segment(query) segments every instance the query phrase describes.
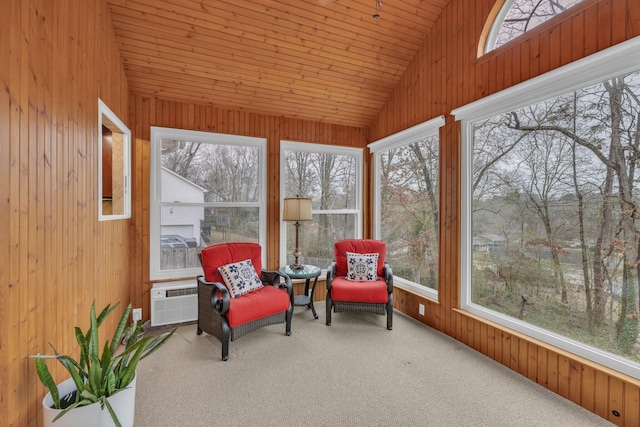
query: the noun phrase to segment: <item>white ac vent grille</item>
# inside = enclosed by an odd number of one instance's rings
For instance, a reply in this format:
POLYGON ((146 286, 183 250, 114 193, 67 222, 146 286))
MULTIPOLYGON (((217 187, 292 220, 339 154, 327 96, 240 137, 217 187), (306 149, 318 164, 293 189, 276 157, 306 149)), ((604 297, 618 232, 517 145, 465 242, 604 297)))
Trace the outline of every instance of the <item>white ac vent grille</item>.
POLYGON ((190 295, 197 294, 197 287, 194 287, 190 288, 175 289, 167 290, 166 293, 166 297, 169 298, 179 296, 190 295))
POLYGON ((159 283, 154 285, 151 291, 151 326, 157 326, 173 324, 197 320, 197 286, 195 282, 181 282, 159 283))

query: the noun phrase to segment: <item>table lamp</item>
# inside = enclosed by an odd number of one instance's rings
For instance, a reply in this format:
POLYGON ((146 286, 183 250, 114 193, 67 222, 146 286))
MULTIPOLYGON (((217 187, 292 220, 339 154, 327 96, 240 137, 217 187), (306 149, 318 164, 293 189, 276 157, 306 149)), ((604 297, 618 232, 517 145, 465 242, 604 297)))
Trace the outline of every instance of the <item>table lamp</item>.
POLYGON ((283 219, 285 221, 295 221, 295 229, 296 233, 295 244, 295 248, 292 254, 295 258, 294 263, 289 266, 292 270, 296 271, 303 270, 304 266, 298 262, 301 254, 299 247, 299 221, 312 221, 312 204, 310 198, 302 198, 297 196, 294 198, 284 198, 283 219))

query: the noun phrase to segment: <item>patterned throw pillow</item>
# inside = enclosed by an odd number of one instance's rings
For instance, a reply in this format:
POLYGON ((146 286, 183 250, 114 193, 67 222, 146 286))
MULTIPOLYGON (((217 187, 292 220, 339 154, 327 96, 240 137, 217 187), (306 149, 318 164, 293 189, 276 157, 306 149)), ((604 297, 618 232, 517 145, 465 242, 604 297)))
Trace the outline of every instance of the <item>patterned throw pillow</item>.
POLYGON ((377 271, 377 266, 379 255, 378 253, 362 254, 346 252, 348 271, 346 278, 347 280, 356 281, 374 281, 378 280, 376 273, 377 271))
POLYGON ((218 270, 222 276, 226 286, 230 293, 232 298, 237 298, 246 293, 262 288, 263 285, 250 259, 221 266, 218 270))

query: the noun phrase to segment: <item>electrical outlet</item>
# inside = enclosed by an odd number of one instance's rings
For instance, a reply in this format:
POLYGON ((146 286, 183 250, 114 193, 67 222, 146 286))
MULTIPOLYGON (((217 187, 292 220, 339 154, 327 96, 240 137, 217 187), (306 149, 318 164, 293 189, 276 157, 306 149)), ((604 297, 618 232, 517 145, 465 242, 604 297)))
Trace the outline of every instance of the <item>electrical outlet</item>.
POLYGON ((424 304, 419 303, 419 315, 424 316, 425 312, 425 308, 424 304))
POLYGON ((132 310, 132 319, 135 323, 135 321, 140 321, 142 318, 142 308, 136 308, 132 310))

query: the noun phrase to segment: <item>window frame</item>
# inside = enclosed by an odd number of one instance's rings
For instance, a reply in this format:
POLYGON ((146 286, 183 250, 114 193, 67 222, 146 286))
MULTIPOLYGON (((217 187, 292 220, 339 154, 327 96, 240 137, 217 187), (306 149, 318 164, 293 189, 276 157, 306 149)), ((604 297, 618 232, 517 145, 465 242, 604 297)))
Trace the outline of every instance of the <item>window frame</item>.
MULTIPOLYGON (((259 221, 259 243, 262 248, 262 263, 266 265, 267 222, 266 218, 267 180, 266 165, 267 157, 266 152, 267 142, 266 138, 251 137, 236 135, 152 126, 150 140, 151 149, 150 158, 150 221, 149 237, 150 243, 150 280, 176 279, 196 276, 202 274, 202 267, 166 270, 162 270, 160 264, 160 244, 161 228, 160 219, 161 207, 166 204, 161 202, 160 174, 162 167, 162 156, 161 151, 162 139, 169 139, 182 140, 220 145, 254 147, 258 149, 259 163, 259 171, 258 175, 260 195, 258 202, 203 202, 202 207, 257 207, 259 211, 258 215, 259 221)), ((183 203, 182 206, 195 205, 201 205, 198 203, 183 203)))
POLYGON ((107 221, 131 218, 131 131, 124 123, 106 104, 102 99, 98 98, 98 144, 97 148, 98 168, 97 175, 98 213, 98 221, 107 221), (112 214, 105 214, 103 211, 103 162, 107 159, 103 159, 102 147, 103 143, 103 133, 102 128, 105 122, 109 123, 116 127, 123 139, 122 144, 122 163, 121 161, 122 173, 123 209, 122 213, 112 214))
MULTIPOLYGON (((445 123, 445 117, 442 115, 429 120, 371 143, 367 145, 371 154, 373 154, 373 234, 375 239, 381 239, 381 209, 380 205, 381 197, 380 191, 381 185, 381 180, 379 172, 380 168, 380 158, 383 153, 399 147, 407 145, 426 137, 439 136, 439 130, 445 123)), ((394 275, 394 285, 411 291, 432 299, 438 302, 438 291, 418 284, 412 281, 394 275)), ((441 255, 438 251, 438 257, 441 255)), ((440 170, 438 175, 441 176, 440 170)))
POLYGON ((578 355, 634 377, 640 379, 640 364, 505 315, 476 304, 471 301, 472 231, 471 193, 473 140, 473 123, 585 87, 599 83, 609 78, 635 71, 640 69, 640 35, 624 42, 571 63, 494 94, 451 111, 456 120, 461 122, 461 140, 462 146, 461 161, 461 251, 460 276, 461 280, 460 309, 578 355))
POLYGON ((504 1, 497 14, 494 18, 487 36, 484 48, 484 54, 488 53, 498 48, 495 46, 498 35, 502 27, 503 22, 506 16, 510 10, 515 0, 504 0, 504 1))
MULTIPOLYGON (((286 246, 287 239, 286 228, 286 222, 282 220, 282 214, 285 197, 294 197, 295 195, 285 196, 284 176, 285 166, 285 151, 301 151, 313 153, 320 153, 346 155, 354 156, 356 160, 356 169, 355 174, 357 179, 355 201, 356 199, 356 209, 322 210, 312 209, 312 215, 325 214, 356 214, 356 236, 353 238, 362 238, 363 218, 362 208, 363 184, 363 149, 348 147, 284 140, 280 140, 280 200, 279 204, 280 220, 280 253, 279 255, 280 265, 286 265, 288 252, 286 246)), ((319 266, 324 273, 328 266, 319 266)), ((299 195, 301 196, 308 197, 308 195, 299 195)))
MULTIPOLYGON (((524 31, 500 46, 496 46, 496 42, 504 21, 506 17, 511 10, 513 5, 518 0, 503 0, 503 4, 499 6, 499 9, 492 22, 485 41, 484 46, 482 46, 483 54, 486 54, 505 45, 540 26, 541 24, 528 28, 524 31)), ((580 0, 579 2, 571 6, 566 10, 561 13, 550 18, 544 22, 554 19, 559 15, 566 13, 569 10, 583 2, 585 0, 580 0)), ((494 7, 498 7, 497 3, 494 7)))

